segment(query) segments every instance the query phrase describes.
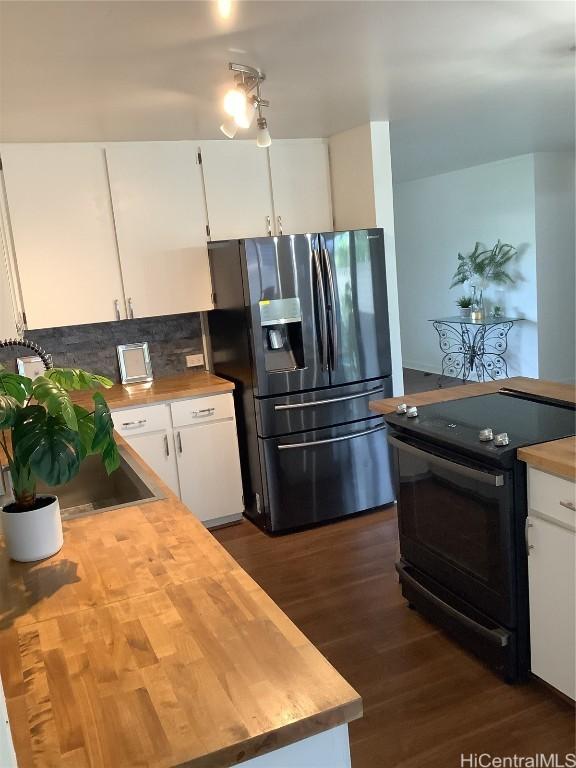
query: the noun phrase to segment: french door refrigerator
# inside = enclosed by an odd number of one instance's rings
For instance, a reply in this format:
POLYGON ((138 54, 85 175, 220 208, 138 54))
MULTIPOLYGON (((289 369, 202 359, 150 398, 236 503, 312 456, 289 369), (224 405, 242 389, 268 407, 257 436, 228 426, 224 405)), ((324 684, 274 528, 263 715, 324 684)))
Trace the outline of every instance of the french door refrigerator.
POLYGON ((368 401, 392 395, 390 346, 383 236, 382 229, 361 230, 211 242, 209 252, 215 308, 208 315, 214 373, 234 381, 246 511, 247 516, 269 532, 287 531, 393 502, 385 420, 369 411, 368 401))

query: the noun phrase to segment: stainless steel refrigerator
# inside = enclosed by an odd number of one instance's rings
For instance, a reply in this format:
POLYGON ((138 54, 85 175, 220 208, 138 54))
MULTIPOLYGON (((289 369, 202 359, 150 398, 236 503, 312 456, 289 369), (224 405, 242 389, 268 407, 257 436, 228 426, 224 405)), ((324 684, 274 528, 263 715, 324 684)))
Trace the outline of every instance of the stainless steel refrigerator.
POLYGON ((286 531, 384 505, 393 502, 385 421, 368 409, 369 400, 392 395, 390 346, 383 230, 373 229, 212 242, 209 249, 215 309, 208 314, 214 372, 234 382, 246 512, 253 521, 270 532, 286 531))

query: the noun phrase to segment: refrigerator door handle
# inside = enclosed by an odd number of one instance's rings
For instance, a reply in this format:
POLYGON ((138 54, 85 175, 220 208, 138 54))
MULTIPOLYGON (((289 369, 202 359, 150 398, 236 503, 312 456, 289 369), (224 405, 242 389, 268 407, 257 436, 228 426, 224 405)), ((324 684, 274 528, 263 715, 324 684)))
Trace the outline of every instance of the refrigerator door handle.
POLYGON ((300 449, 312 447, 319 445, 327 444, 349 440, 357 437, 361 437, 387 429, 385 424, 359 432, 353 433, 338 437, 306 442, 287 444, 280 444, 277 446, 279 450, 296 449, 300 449))
POLYGON ((326 303, 324 286, 321 266, 320 261, 319 253, 316 249, 312 249, 312 258, 316 275, 317 289, 317 293, 319 297, 319 302, 320 340, 322 359, 322 371, 328 371, 328 348, 327 339, 328 335, 326 303))
POLYGON ((275 411, 279 411, 305 408, 341 402, 370 396, 379 393, 384 392, 384 387, 379 387, 367 391, 350 395, 339 397, 301 403, 283 404, 276 404, 274 407, 275 411))
POLYGON ((336 308, 336 295, 330 255, 325 245, 322 249, 328 281, 328 285, 330 294, 331 312, 330 310, 331 322, 332 350, 332 359, 331 364, 332 370, 336 370, 339 352, 338 326, 336 308))

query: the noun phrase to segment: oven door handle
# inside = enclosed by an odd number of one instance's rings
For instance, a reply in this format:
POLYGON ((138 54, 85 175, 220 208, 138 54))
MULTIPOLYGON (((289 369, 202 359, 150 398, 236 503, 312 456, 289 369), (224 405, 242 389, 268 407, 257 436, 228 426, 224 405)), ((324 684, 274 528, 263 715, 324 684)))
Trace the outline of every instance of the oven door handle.
POLYGON ((446 459, 418 448, 410 444, 389 435, 388 439, 390 444, 398 449, 414 455, 430 463, 432 463, 468 478, 493 486, 500 487, 504 486, 505 482, 504 475, 477 470, 446 459))
POLYGON ((447 603, 424 586, 416 579, 408 573, 405 567, 400 563, 396 563, 395 567, 401 579, 411 586, 414 590, 425 596, 429 601, 446 614, 463 624, 476 633, 481 635, 494 644, 503 647, 508 645, 509 637, 509 633, 502 629, 491 629, 470 618, 447 603))

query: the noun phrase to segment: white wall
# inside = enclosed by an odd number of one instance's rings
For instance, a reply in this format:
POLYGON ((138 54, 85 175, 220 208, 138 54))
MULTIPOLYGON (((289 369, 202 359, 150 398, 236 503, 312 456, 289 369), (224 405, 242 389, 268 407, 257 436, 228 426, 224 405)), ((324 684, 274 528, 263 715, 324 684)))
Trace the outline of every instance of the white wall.
POLYGON ((335 230, 342 230, 381 227, 384 231, 388 307, 391 350, 393 391, 395 395, 403 394, 402 353, 401 349, 394 225, 394 213, 389 125, 386 121, 374 122, 331 136, 329 142, 333 215, 335 230))
POLYGON ((461 287, 448 290, 456 267, 458 252, 469 252, 477 241, 491 246, 498 238, 519 248, 521 253, 511 270, 516 280, 514 285, 503 290, 491 288, 484 293, 489 302, 500 304, 507 315, 527 318, 512 329, 509 336, 509 350, 506 356, 510 375, 538 376, 538 348, 536 279, 534 155, 525 155, 505 160, 394 185, 394 199, 401 336, 404 366, 439 373, 442 356, 435 331, 429 319, 457 314, 456 299, 465 292, 461 287))
POLYGON ((574 381, 576 364, 576 316, 575 311, 576 277, 575 230, 574 218, 575 208, 574 154, 565 152, 535 153, 536 235, 538 294, 538 328, 539 370, 541 378, 567 382, 574 381))

